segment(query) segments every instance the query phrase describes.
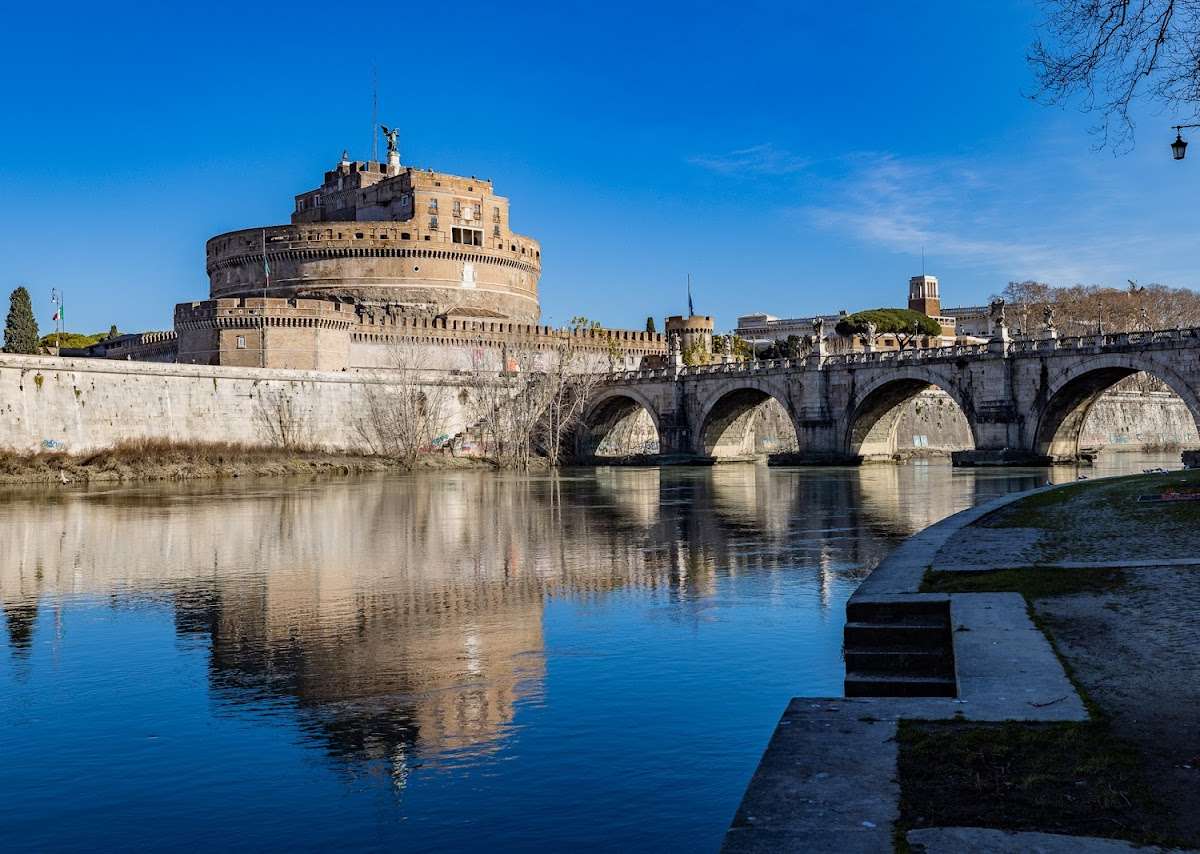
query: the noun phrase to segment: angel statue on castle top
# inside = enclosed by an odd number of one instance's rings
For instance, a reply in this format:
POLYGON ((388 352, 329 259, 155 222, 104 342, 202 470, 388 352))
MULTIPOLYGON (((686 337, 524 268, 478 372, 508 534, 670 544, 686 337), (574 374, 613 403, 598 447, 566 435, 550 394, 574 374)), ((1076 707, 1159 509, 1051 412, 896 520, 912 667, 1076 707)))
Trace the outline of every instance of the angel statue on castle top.
POLYGON ((387 147, 388 153, 398 152, 398 145, 397 143, 399 132, 398 128, 389 128, 385 125, 381 123, 380 127, 387 142, 387 147))

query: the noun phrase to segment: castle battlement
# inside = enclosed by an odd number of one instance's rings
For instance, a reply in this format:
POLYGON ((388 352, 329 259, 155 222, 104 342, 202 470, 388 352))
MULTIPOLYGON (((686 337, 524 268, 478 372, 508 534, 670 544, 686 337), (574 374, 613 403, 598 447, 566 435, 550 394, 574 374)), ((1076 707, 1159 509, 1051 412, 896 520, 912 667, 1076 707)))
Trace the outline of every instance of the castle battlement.
POLYGON ((360 320, 352 306, 326 300, 269 298, 230 298, 178 304, 175 309, 175 330, 223 327, 230 328, 254 328, 264 324, 280 326, 313 327, 348 330, 360 320))

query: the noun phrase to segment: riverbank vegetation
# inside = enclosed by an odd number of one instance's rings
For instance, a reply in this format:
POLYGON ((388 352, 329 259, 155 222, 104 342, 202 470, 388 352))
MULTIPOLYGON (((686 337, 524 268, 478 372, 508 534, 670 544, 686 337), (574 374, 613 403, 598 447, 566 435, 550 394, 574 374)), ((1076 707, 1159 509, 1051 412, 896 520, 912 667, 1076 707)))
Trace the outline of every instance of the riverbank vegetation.
POLYGON ((195 479, 200 478, 233 478, 249 476, 344 475, 422 468, 465 468, 489 466, 488 462, 482 459, 431 455, 410 466, 398 458, 360 454, 332 453, 313 448, 277 448, 228 443, 173 442, 161 440, 131 440, 107 449, 78 455, 55 451, 32 453, 0 451, 0 484, 55 484, 195 479))
POLYGON ((921 588, 922 593, 975 593, 1018 592, 1029 602, 1052 596, 1107 592, 1125 584, 1126 576, 1122 570, 1113 568, 1073 569, 1027 567, 995 570, 927 572, 921 588))

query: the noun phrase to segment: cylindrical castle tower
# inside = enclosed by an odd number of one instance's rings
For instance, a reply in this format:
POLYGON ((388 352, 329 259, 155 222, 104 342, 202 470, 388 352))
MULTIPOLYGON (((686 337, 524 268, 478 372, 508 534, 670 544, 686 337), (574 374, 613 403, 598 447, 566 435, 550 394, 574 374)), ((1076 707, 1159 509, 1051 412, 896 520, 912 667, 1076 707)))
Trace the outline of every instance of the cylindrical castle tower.
POLYGON ((507 199, 493 194, 490 181, 390 165, 343 160, 334 171, 327 172, 322 187, 297 196, 291 224, 226 232, 207 241, 206 253, 211 297, 291 297, 323 298, 356 303, 395 306, 415 314, 448 314, 536 323, 540 316, 537 287, 541 269, 539 242, 509 230, 507 199))

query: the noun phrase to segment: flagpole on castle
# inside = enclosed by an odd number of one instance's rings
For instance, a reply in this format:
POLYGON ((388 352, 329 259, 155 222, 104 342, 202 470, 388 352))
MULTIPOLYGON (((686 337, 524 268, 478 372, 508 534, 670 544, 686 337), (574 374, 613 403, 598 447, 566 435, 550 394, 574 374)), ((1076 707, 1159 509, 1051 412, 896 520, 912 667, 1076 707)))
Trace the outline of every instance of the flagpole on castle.
POLYGON ((63 318, 63 300, 62 295, 57 288, 52 288, 52 304, 56 306, 53 318, 55 325, 55 350, 61 352, 61 345, 60 341, 63 318))

